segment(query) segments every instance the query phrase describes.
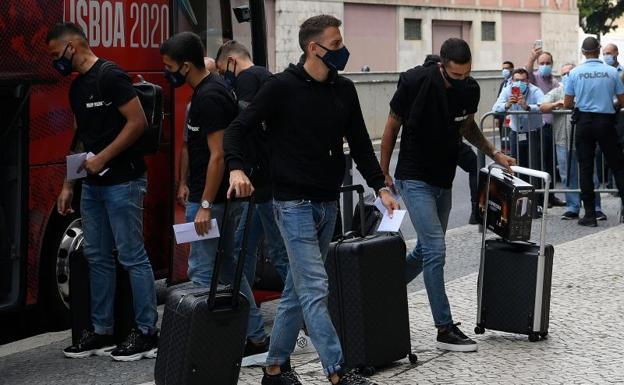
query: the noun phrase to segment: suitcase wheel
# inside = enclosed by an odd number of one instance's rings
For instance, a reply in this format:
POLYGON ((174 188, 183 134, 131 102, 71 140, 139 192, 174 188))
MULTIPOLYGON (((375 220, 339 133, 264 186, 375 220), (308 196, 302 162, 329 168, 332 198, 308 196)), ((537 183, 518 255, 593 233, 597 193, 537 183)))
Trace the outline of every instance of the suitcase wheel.
POLYGON ((531 332, 528 337, 530 342, 535 342, 539 341, 540 337, 539 333, 535 332, 531 332))
POLYGON ((477 335, 484 334, 486 329, 481 326, 476 326, 474 330, 475 334, 479 334, 477 335))
POLYGON ((546 332, 543 332, 539 333, 539 334, 542 340, 543 339, 547 339, 548 335, 548 334, 547 330, 546 332))
POLYGON ((418 360, 417 354, 411 353, 408 355, 408 359, 411 364, 416 364, 418 360))
POLYGON ((369 377, 375 374, 376 372, 376 371, 375 367, 371 366, 368 366, 360 368, 359 373, 366 377, 369 377))

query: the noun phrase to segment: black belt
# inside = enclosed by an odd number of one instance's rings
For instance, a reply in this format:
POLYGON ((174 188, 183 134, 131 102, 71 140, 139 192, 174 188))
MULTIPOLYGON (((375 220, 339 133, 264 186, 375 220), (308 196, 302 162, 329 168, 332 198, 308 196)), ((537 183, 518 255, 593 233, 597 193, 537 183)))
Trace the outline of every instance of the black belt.
POLYGON ((601 113, 589 112, 579 111, 579 116, 583 116, 602 117, 609 118, 615 116, 615 113, 601 113))

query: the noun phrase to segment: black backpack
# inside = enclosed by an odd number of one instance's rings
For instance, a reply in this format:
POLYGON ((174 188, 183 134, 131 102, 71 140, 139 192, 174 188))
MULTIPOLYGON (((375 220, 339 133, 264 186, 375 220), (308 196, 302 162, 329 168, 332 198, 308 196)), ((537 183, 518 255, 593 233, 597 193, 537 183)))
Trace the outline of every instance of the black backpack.
MULTIPOLYGON (((138 74, 139 82, 132 84, 140 101, 148 123, 146 130, 134 145, 142 154, 147 155, 158 153, 162 131, 163 111, 162 88, 158 85, 145 81, 141 75, 138 74)), ((103 74, 106 69, 116 67, 111 61, 106 61, 100 66, 97 78, 97 86, 99 95, 103 95, 100 91, 100 85, 103 74)))

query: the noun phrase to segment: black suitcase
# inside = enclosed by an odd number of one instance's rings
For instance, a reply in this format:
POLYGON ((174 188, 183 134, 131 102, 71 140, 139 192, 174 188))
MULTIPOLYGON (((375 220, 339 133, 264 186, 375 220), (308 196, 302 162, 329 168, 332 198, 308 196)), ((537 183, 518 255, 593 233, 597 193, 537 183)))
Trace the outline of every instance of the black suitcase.
POLYGON ((165 307, 155 368, 155 385, 228 385, 237 383, 245 345, 249 311, 249 299, 244 297, 239 291, 245 259, 244 255, 247 243, 247 232, 253 211, 253 202, 250 202, 250 208, 247 213, 241 251, 238 260, 234 281, 231 286, 218 289, 219 270, 224 259, 224 234, 228 231, 233 231, 237 227, 228 225, 232 202, 228 201, 226 205, 214 270, 210 289, 202 288, 181 289, 173 291, 168 297, 165 307))
MULTIPOLYGON (((478 306, 476 334, 483 334, 487 329, 527 335, 532 343, 548 335, 551 287, 554 247, 545 243, 548 190, 550 174, 520 167, 513 167, 514 172, 520 173, 544 179, 545 193, 544 211, 542 219, 542 228, 539 245, 531 242, 512 242, 502 239, 486 239, 487 228, 484 226, 478 284, 478 306)), ((483 220, 485 225, 488 213, 486 209, 483 220)))
MULTIPOLYGON (((364 375, 372 375, 376 368, 385 366, 406 357, 414 364, 418 358, 411 351, 411 346, 405 270, 406 246, 399 234, 379 233, 363 237, 353 232, 339 241, 331 243, 325 263, 329 282, 329 312, 341 342, 346 368, 359 368, 364 375)), ((342 192, 356 190, 363 202, 363 186, 343 186, 342 192)), ((360 211, 360 220, 364 221, 364 213, 360 211)), ((365 228, 365 224, 361 223, 359 228, 365 228)), ((359 210, 364 211, 363 204, 359 210)))
MULTIPOLYGON (((78 344, 84 330, 92 330, 91 313, 90 279, 89 264, 83 253, 82 245, 84 241, 82 233, 78 233, 70 242, 77 242, 77 247, 69 256, 69 265, 70 273, 69 280, 72 335, 72 344, 78 344)), ((135 325, 132 292, 129 273, 116 261, 116 286, 114 308, 114 339, 116 344, 122 343, 135 325)), ((116 258, 116 250, 114 253, 116 258)))

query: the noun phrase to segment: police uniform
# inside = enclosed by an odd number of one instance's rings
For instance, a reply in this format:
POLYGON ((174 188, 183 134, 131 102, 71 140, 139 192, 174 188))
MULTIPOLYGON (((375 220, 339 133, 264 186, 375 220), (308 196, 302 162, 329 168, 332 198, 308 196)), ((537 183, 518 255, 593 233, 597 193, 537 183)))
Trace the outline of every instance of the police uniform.
POLYGON ((616 68, 604 64, 601 60, 592 58, 571 71, 565 87, 565 94, 575 97, 576 108, 579 112, 576 128, 575 143, 579 164, 581 195, 587 215, 592 214, 595 206, 594 186, 593 181, 595 150, 597 141, 606 158, 607 162, 613 173, 621 198, 624 198, 624 156, 618 143, 615 127, 616 113, 613 103, 615 96, 624 94, 624 85, 620 79, 619 74, 616 68))

